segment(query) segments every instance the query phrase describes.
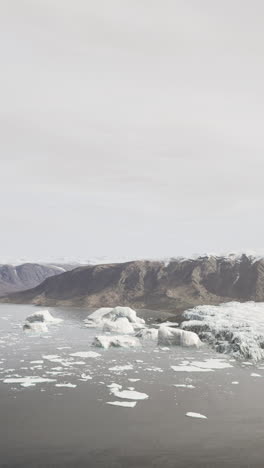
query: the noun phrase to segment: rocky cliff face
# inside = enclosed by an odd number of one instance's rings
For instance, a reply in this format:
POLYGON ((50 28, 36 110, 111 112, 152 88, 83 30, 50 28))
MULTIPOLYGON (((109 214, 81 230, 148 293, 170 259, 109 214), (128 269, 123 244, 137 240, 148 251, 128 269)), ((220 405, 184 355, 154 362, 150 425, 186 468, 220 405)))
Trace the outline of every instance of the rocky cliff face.
POLYGON ((64 305, 91 308, 103 306, 129 305, 136 308, 143 308, 167 310, 177 313, 195 305, 206 304, 217 304, 231 300, 244 301, 252 300, 257 301, 264 301, 264 259, 256 259, 243 255, 239 257, 224 257, 206 256, 195 259, 176 259, 167 264, 156 261, 138 261, 123 263, 80 267, 57 276, 46 279, 43 283, 33 289, 7 296, 1 301, 20 303, 30 303, 48 306, 64 305))
POLYGON ((28 289, 36 286, 43 282, 46 278, 63 273, 68 270, 73 268, 73 266, 67 265, 54 265, 31 263, 26 263, 19 265, 15 266, 11 265, 0 265, 0 294, 1 296, 15 291, 19 291, 28 289))

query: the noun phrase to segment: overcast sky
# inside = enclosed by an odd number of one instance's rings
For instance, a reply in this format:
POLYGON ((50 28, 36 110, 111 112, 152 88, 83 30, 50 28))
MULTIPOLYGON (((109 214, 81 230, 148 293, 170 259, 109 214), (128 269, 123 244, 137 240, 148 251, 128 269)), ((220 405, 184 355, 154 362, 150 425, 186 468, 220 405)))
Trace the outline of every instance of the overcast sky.
POLYGON ((263 200, 264 196, 264 53, 264 0, 3 0, 0 4, 0 82, 0 197, 1 203, 0 260, 21 258, 39 260, 63 257, 88 259, 92 257, 127 258, 190 255, 196 252, 256 250, 262 249, 264 242, 263 200))

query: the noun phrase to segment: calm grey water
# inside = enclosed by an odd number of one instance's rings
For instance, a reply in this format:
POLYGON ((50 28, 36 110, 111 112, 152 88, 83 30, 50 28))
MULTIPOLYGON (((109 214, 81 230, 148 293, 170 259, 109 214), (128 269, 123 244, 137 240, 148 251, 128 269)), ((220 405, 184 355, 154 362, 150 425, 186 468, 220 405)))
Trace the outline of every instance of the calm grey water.
POLYGON ((178 348, 163 351, 155 343, 145 342, 140 349, 132 350, 117 349, 103 350, 91 346, 95 331, 83 327, 83 320, 88 312, 76 310, 49 309, 53 315, 65 319, 60 325, 51 327, 49 332, 41 336, 25 334, 22 328, 25 317, 37 309, 29 306, 0 305, 0 361, 1 467, 134 467, 263 467, 264 451, 264 431, 263 384, 264 370, 260 364, 258 369, 231 361, 232 368, 216 369, 210 372, 174 372, 170 366, 190 361, 222 357, 205 348, 197 351, 178 348), (137 402, 136 408, 125 408, 107 405, 107 402, 117 400, 106 386, 114 382, 148 394, 149 399, 137 402), (39 383, 31 387, 23 387, 18 383, 4 383, 5 378, 32 376, 54 378, 55 382, 39 383), (70 357, 70 352, 95 350, 101 354, 96 358, 70 357), (193 419, 185 416, 190 411, 206 415, 208 419, 193 419), (112 370, 108 368, 129 365, 129 370, 112 370), (174 387, 174 384, 192 384, 195 388, 174 387), (57 355, 59 361, 55 362, 42 356, 57 355), (77 386, 73 388, 55 386, 64 383, 77 386), (82 374, 89 375, 92 379, 82 382, 82 374), (262 377, 250 376, 255 372, 262 377), (140 380, 131 383, 130 378, 140 380), (31 363, 40 360, 44 363, 31 363))

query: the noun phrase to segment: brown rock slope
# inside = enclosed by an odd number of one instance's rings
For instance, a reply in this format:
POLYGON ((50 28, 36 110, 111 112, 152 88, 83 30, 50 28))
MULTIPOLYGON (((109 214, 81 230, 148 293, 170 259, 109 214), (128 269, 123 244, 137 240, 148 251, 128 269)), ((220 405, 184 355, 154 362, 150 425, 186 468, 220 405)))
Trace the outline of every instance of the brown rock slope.
POLYGON ((190 307, 201 304, 216 304, 231 300, 246 301, 250 300, 259 301, 264 301, 264 259, 257 260, 243 255, 239 257, 221 257, 207 256, 196 259, 189 259, 173 260, 168 264, 156 261, 135 261, 126 263, 79 267, 75 269, 47 279, 37 287, 1 298, 1 302, 28 303, 46 306, 70 306, 90 308, 105 306, 128 305, 137 308, 159 309, 174 312, 180 312, 190 307))

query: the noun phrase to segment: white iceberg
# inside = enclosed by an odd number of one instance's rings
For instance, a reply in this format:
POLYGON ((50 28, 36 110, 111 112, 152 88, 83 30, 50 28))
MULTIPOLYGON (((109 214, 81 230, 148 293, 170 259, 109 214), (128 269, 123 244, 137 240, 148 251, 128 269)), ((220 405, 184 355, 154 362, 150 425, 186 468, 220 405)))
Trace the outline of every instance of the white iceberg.
POLYGON ((26 332, 33 332, 38 334, 39 333, 44 333, 48 332, 48 328, 46 323, 40 322, 33 322, 31 323, 26 321, 24 324, 23 329, 26 332))
POLYGON ((110 336, 100 335, 102 336, 97 336, 94 338, 93 345, 99 347, 103 347, 101 348, 107 349, 110 347, 122 347, 127 348, 140 346, 140 344, 139 340, 135 337, 123 335, 110 336))
POLYGON ((170 346, 172 345, 188 347, 195 347, 197 348, 201 346, 201 342, 198 335, 196 333, 183 330, 177 328, 173 328, 165 326, 161 326, 158 331, 158 344, 161 345, 170 346))
POLYGON ((184 312, 185 321, 181 324, 181 329, 195 331, 202 341, 206 342, 212 346, 217 352, 231 354, 234 358, 245 359, 243 358, 251 359, 256 362, 260 360, 264 359, 264 303, 246 302, 247 303, 230 302, 215 306, 207 305, 203 306, 199 306, 184 312))
POLYGON ((152 340, 156 341, 158 338, 158 329, 152 328, 143 328, 136 333, 136 337, 141 338, 147 340, 152 340))
POLYGON ((35 312, 27 317, 24 325, 23 328, 26 331, 32 331, 38 333, 47 332, 48 330, 47 324, 48 325, 57 324, 63 321, 62 319, 56 318, 53 317, 48 310, 43 310, 35 312))
POLYGON ((51 323, 56 324, 62 322, 63 320, 58 318, 54 318, 50 313, 48 310, 40 310, 42 311, 38 311, 30 315, 26 318, 26 321, 31 323, 34 322, 40 322, 51 323))
POLYGON ((103 321, 103 331, 106 332, 110 332, 128 334, 133 334, 134 332, 134 328, 133 326, 126 317, 122 317, 124 318, 118 318, 116 321, 108 320, 107 319, 103 321))
POLYGON ((104 329, 106 331, 111 331, 123 333, 134 333, 134 331, 144 327, 145 325, 145 321, 137 316, 135 311, 129 307, 118 307, 112 308, 107 308, 103 307, 90 314, 85 321, 87 327, 100 328, 104 329))

